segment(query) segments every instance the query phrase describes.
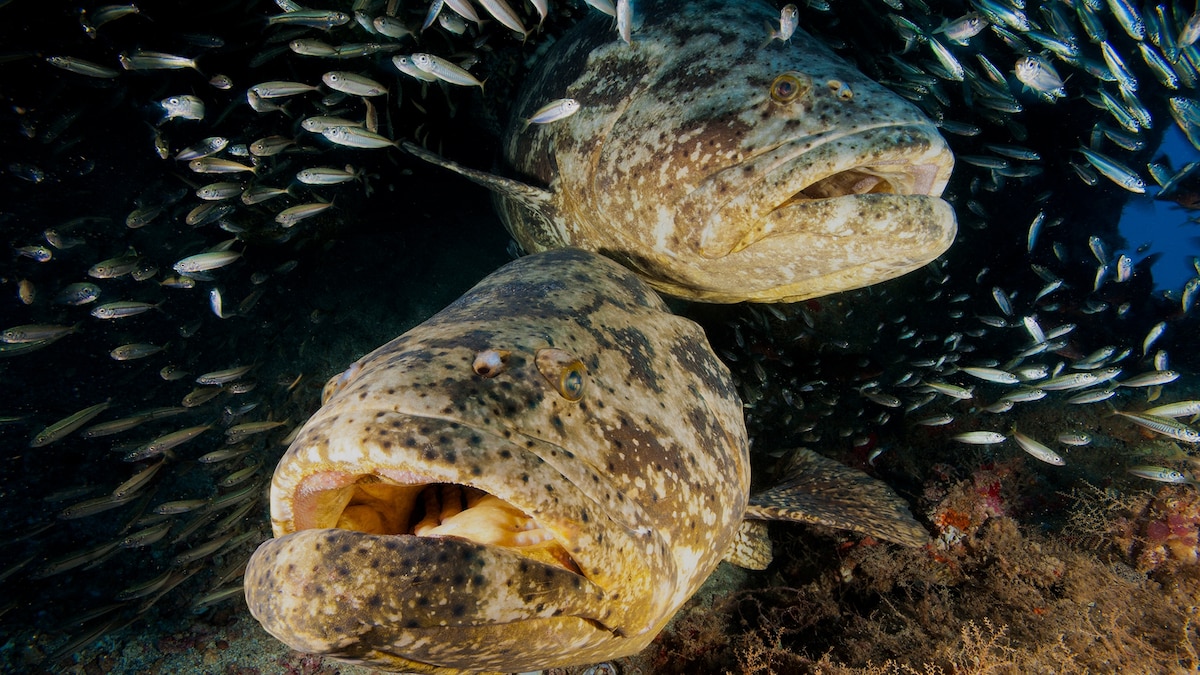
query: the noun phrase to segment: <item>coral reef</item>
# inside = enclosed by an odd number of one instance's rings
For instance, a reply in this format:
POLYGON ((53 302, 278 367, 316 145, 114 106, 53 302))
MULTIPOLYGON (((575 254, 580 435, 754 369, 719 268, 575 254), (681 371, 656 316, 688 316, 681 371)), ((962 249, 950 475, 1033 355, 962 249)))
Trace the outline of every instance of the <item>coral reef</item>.
POLYGON ((1094 547, 1118 554, 1140 574, 1169 574, 1186 571, 1195 572, 1200 556, 1198 536, 1200 529, 1200 496, 1191 485, 1165 485, 1153 492, 1141 491, 1126 495, 1115 489, 1103 490, 1090 485, 1072 492, 1073 503, 1070 525, 1074 532, 1087 536, 1094 547))
POLYGON ((1015 484, 1020 462, 984 467, 964 479, 944 481, 935 478, 925 495, 942 495, 928 510, 941 535, 937 543, 923 549, 904 549, 866 539, 842 539, 835 562, 805 551, 829 550, 828 542, 806 541, 813 533, 783 532, 778 561, 766 577, 750 577, 751 586, 712 598, 711 607, 698 600, 685 608, 648 656, 656 672, 803 673, 849 674, 1189 672, 1200 666, 1200 634, 1196 627, 1200 579, 1195 565, 1185 563, 1189 542, 1194 560, 1196 492, 1191 487, 1169 486, 1143 498, 1124 499, 1127 506, 1143 505, 1140 511, 1113 509, 1097 501, 1110 543, 1106 553, 1081 546, 1078 537, 1044 533, 1019 523, 999 486, 1015 484), (1124 550, 1118 535, 1131 536, 1124 550))

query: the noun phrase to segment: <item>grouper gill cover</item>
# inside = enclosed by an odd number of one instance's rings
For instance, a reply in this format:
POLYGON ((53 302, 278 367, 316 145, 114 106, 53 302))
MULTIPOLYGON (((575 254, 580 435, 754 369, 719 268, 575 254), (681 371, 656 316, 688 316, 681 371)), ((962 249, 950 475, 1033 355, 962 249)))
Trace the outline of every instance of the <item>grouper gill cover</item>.
POLYGON ((329 384, 327 401, 304 427, 276 469, 270 494, 274 538, 262 545, 248 566, 245 585, 250 609, 271 633, 295 648, 394 670, 426 671, 435 667, 514 671, 597 661, 641 651, 709 574, 730 547, 747 508, 749 469, 741 404, 725 366, 715 357, 698 325, 669 313, 655 292, 619 264, 579 250, 567 249, 526 257, 505 266, 423 324, 365 356, 329 384))
POLYGON ((500 215, 517 241, 529 252, 574 245, 603 253, 640 273, 655 288, 671 295, 708 302, 795 301, 870 285, 912 271, 942 254, 955 238, 956 222, 952 207, 940 198, 953 168, 953 156, 935 127, 916 107, 872 81, 800 29, 787 41, 763 42, 766 24, 779 24, 779 11, 765 2, 643 0, 637 3, 632 44, 615 40, 600 13, 582 22, 539 58, 518 99, 504 140, 504 162, 496 175, 462 167, 409 144, 410 151, 455 170, 494 190, 500 215), (529 124, 528 119, 547 102, 563 97, 577 99, 581 108, 573 116, 548 124, 529 124))

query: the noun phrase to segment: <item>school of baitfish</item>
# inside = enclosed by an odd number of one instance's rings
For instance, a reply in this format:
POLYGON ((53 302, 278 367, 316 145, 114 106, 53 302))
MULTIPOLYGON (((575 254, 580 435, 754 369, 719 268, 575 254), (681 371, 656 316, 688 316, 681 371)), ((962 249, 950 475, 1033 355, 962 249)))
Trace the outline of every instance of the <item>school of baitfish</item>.
MULTIPOLYGON (((637 2, 367 2, 311 8, 280 0, 277 6, 207 8, 176 18, 132 5, 89 5, 50 11, 0 5, 0 17, 26 11, 30 28, 5 43, 0 69, 14 83, 6 110, 4 227, 12 254, 2 280, 9 300, 0 331, 0 377, 13 393, 3 410, 6 492, 21 503, 3 531, 3 630, 35 646, 19 662, 54 662, 145 617, 204 611, 242 596, 241 576, 252 549, 266 536, 263 496, 267 474, 295 427, 317 407, 310 385, 342 369, 344 363, 303 367, 260 343, 291 326, 279 288, 306 273, 296 252, 318 244, 327 224, 371 201, 406 141, 440 150, 472 103, 489 101, 540 54, 537 46, 594 11, 614 15, 605 38, 631 51, 638 48, 637 2), (122 183, 124 210, 99 212, 75 197, 120 169, 121 161, 88 155, 93 142, 122 114, 143 131, 127 152, 158 163, 160 178, 146 184, 122 183), (77 215, 52 221, 22 216, 41 194, 77 215)), ((1112 223, 1079 203, 1120 205, 1125 195, 1151 194, 1195 207, 1195 163, 1177 166, 1153 153, 1159 136, 1173 127, 1199 147, 1200 19, 1182 4, 1097 0, 931 2, 919 0, 812 1, 787 8, 757 36, 765 50, 802 27, 871 78, 913 103, 943 132, 958 162, 948 193, 962 229, 951 252, 899 282, 810 303, 737 307, 722 315, 709 334, 738 383, 751 438, 783 439, 834 453, 861 447, 874 467, 923 444, 949 442, 1025 452, 1054 470, 1173 483, 1194 481, 1197 403, 1182 394, 1194 369, 1195 304, 1200 274, 1163 297, 1151 292, 1137 251, 1118 252, 1112 223), (1091 466, 1085 446, 1125 442, 1096 434, 1100 418, 1107 434, 1135 440, 1141 432, 1175 445, 1177 454, 1125 467, 1091 466), (1063 406, 1082 411, 1054 437, 1033 432, 1024 420, 1063 406)), ((577 115, 589 104, 549 90, 522 123, 553 126, 577 115)))

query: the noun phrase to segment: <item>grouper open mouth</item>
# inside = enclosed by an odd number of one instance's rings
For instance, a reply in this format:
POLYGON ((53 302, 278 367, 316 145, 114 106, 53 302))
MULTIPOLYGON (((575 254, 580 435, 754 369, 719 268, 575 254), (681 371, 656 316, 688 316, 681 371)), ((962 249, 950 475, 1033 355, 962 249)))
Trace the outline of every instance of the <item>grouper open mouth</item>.
MULTIPOLYGON (((940 198, 953 169, 953 155, 935 128, 927 124, 883 124, 846 133, 820 133, 786 141, 708 177, 681 202, 681 216, 707 224, 700 232, 699 249, 706 257, 717 258, 738 252, 773 236, 803 236, 807 240, 857 233, 856 224, 874 219, 873 229, 887 232, 892 241, 913 247, 915 259, 944 242, 947 247, 955 231, 953 211, 940 198)), ((891 258, 896 250, 879 248, 878 257, 891 258)))
POLYGON ((512 632, 563 630, 588 643, 613 634, 605 608, 609 594, 592 573, 596 566, 580 542, 591 535, 586 526, 539 501, 526 482, 542 485, 563 477, 533 452, 536 440, 513 433, 511 441, 455 421, 384 411, 345 415, 323 409, 310 422, 312 435, 303 434, 277 468, 272 487, 272 518, 277 537, 262 544, 247 569, 248 604, 266 630, 297 649, 368 662, 385 661, 406 672, 432 672, 438 666, 461 667, 465 647, 435 639, 450 627, 467 643, 504 625, 512 632))
POLYGON ((370 474, 355 474, 338 471, 317 473, 305 478, 297 488, 294 509, 296 529, 336 528, 376 535, 423 537, 455 537, 484 545, 504 548, 536 561, 579 573, 581 569, 554 534, 517 506, 478 487, 453 483, 443 483, 434 478, 403 470, 381 468, 370 474))

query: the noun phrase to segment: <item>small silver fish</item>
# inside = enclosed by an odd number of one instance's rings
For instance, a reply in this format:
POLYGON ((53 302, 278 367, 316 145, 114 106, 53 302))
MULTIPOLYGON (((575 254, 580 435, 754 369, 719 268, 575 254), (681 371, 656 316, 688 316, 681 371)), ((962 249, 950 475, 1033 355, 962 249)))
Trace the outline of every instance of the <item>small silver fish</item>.
POLYGON ((356 170, 349 164, 343 169, 324 167, 313 167, 301 170, 296 175, 296 179, 302 183, 312 185, 332 185, 362 179, 362 172, 356 170))
POLYGON ((211 251, 204 253, 189 256, 180 260, 174 264, 173 269, 180 274, 187 274, 206 271, 223 267, 233 263, 242 257, 242 253, 235 251, 211 251))
POLYGON ((1060 434, 1057 438, 1059 442, 1067 445, 1078 446, 1086 446, 1090 444, 1092 440, 1090 434, 1079 432, 1065 432, 1060 434))
POLYGON ((1142 427, 1163 435, 1185 442, 1195 444, 1200 443, 1200 432, 1171 418, 1126 411, 1113 410, 1113 414, 1123 417, 1142 427))
POLYGON ((412 62, 418 69, 443 81, 462 86, 478 86, 483 91, 485 82, 478 79, 468 71, 438 56, 426 53, 414 53, 411 57, 412 62))
POLYGON ((165 53, 139 50, 131 53, 121 53, 118 58, 121 65, 125 70, 153 70, 176 69, 192 69, 200 72, 195 59, 165 53))
POLYGON ((388 91, 386 87, 374 80, 360 74, 344 71, 329 71, 322 76, 322 81, 333 90, 356 96, 370 97, 382 95, 386 95, 388 91))
POLYGON ((1148 355, 1151 347, 1164 333, 1167 327, 1166 321, 1163 321, 1156 324, 1149 330, 1142 343, 1143 351, 1143 356, 1148 355))
POLYGON ((1103 175, 1121 187, 1131 192, 1141 194, 1146 192, 1146 185, 1144 181, 1137 173, 1127 166, 1108 156, 1082 146, 1077 150, 1084 155, 1085 159, 1103 175))
POLYGON ((963 443, 977 445, 984 445, 997 444, 1006 440, 1007 436, 1001 433, 990 431, 973 431, 956 434, 951 437, 952 439, 963 443))
MULTIPOLYGON (((487 12, 501 24, 515 32, 521 35, 523 41, 528 35, 528 31, 521 22, 519 16, 505 0, 477 0, 478 4, 482 6, 487 12)), ((620 19, 620 12, 618 11, 618 22, 620 19)))
POLYGON ((1196 480, 1192 477, 1179 471, 1165 467, 1149 465, 1139 465, 1128 469, 1128 473, 1138 477, 1165 483, 1178 484, 1196 484, 1196 480))
POLYGON ((55 296, 55 303, 77 306, 96 301, 100 295, 101 291, 98 285, 88 282, 76 282, 65 287, 55 296))
POLYGON ((119 76, 119 71, 79 58, 67 56, 49 56, 44 58, 49 64, 67 71, 91 77, 105 79, 111 79, 119 76))
POLYGON ((316 86, 298 82, 284 81, 267 81, 250 87, 258 96, 265 99, 281 97, 286 97, 318 90, 316 86))
POLYGON ((779 27, 778 31, 768 25, 769 34, 766 42, 764 45, 774 40, 779 40, 785 42, 790 41, 799 23, 799 12, 798 7, 794 4, 788 4, 782 8, 780 14, 779 27))
POLYGON ((328 31, 335 27, 344 25, 350 22, 351 16, 345 12, 330 10, 299 10, 278 15, 274 15, 267 18, 267 25, 294 25, 320 29, 328 31))
POLYGON ((114 360, 123 361, 140 359, 160 352, 165 348, 162 346, 144 343, 132 343, 119 346, 110 351, 110 355, 114 360))
POLYGON ((338 145, 367 149, 376 149, 396 146, 396 142, 382 135, 357 126, 334 126, 322 130, 321 134, 328 140, 338 145))
POLYGON ((1172 370, 1156 370, 1134 376, 1118 383, 1121 387, 1143 387, 1158 386, 1172 382, 1180 378, 1180 373, 1172 370))
POLYGON ((983 380, 997 383, 1008 384, 1017 384, 1020 380, 1016 375, 999 369, 982 367, 960 367, 959 370, 966 373, 983 380))
POLYGON ((540 108, 531 115, 528 119, 528 124, 548 124, 568 117, 576 113, 580 108, 580 104, 576 99, 570 98, 561 98, 550 102, 540 108))
POLYGON ((109 320, 111 319, 124 318, 141 314, 158 307, 158 304, 135 301, 117 301, 97 306, 91 311, 91 315, 97 318, 109 320))
POLYGON ((214 315, 221 319, 229 318, 233 314, 225 314, 223 310, 223 301, 220 289, 214 287, 210 291, 209 295, 210 307, 214 315))
POLYGON ((1037 459, 1046 463, 1058 466, 1065 465, 1065 460, 1059 455, 1048 447, 1034 439, 1020 432, 1014 427, 1011 431, 1012 437, 1023 450, 1037 459))
POLYGON ((1066 97, 1066 92, 1063 80, 1048 61, 1036 55, 1028 55, 1018 59, 1015 66, 1014 72, 1018 80, 1026 86, 1051 100, 1066 97))
POLYGON ((965 47, 971 39, 988 27, 989 23, 979 12, 971 11, 954 20, 947 19, 933 32, 945 34, 950 41, 965 47))
POLYGON ((325 211, 334 206, 331 202, 313 202, 293 206, 283 210, 276 215, 275 221, 279 223, 286 228, 290 228, 302 220, 309 218, 325 211))

